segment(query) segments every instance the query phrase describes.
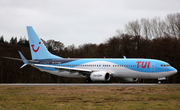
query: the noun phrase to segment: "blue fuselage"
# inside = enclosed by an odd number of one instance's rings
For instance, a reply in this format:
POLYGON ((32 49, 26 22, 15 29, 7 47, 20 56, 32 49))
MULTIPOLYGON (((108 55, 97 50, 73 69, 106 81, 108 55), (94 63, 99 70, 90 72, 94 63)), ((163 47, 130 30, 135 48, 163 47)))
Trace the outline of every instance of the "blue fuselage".
MULTIPOLYGON (((128 78, 154 78, 167 77, 172 75, 176 73, 178 71, 177 70, 164 61, 151 59, 108 59, 104 58, 106 59, 60 59, 38 60, 39 62, 39 64, 48 65, 65 67, 72 68, 90 69, 93 71, 107 71, 111 72, 113 77, 128 78)), ((52 67, 48 67, 36 66, 41 70, 47 71, 60 76, 73 77, 82 77, 82 75, 75 74, 71 74, 71 72, 69 71, 58 71, 60 70, 52 67)))

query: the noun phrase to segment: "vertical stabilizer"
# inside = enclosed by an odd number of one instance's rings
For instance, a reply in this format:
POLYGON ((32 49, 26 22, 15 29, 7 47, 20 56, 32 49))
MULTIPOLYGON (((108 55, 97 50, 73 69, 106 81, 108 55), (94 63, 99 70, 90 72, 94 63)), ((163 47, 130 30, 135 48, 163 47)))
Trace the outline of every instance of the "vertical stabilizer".
POLYGON ((43 43, 39 38, 33 29, 32 26, 27 26, 27 30, 29 41, 30 48, 31 52, 32 60, 48 59, 57 59, 61 58, 61 57, 51 54, 46 48, 43 43))

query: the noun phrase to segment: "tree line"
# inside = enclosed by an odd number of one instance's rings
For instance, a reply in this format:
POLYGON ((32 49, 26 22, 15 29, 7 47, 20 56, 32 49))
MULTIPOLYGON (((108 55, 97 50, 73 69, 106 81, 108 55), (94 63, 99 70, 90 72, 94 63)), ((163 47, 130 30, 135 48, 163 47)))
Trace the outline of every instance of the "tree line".
MULTIPOLYGON (((157 17, 150 20, 142 18, 139 22, 139 20, 131 21, 125 25, 125 29, 123 31, 119 30, 117 31, 116 35, 109 38, 104 42, 100 44, 85 43, 77 47, 73 44, 66 47, 64 45, 61 41, 50 40, 44 41, 46 40, 41 39, 48 50, 52 53, 65 58, 122 58, 124 55, 128 58, 144 58, 157 59, 165 61, 169 63, 179 71, 180 69, 180 12, 175 14, 168 14, 164 21, 157 17)), ((3 59, 1 57, 0 65, 1 69, 0 70, 0 83, 35 83, 33 82, 40 83, 44 82, 53 83, 62 83, 71 82, 84 83, 84 79, 78 79, 61 77, 52 75, 48 73, 43 73, 36 69, 30 66, 27 66, 20 70, 18 69, 23 63, 18 61, 3 59)), ((12 37, 9 42, 3 40, 5 39, 1 35, 0 40, 0 50, 2 53, 0 56, 7 56, 11 57, 20 58, 20 57, 17 51, 21 51, 27 59, 31 59, 31 56, 29 47, 29 43, 27 39, 21 37, 18 42, 16 37, 12 37)), ((163 82, 167 83, 180 83, 180 74, 179 72, 171 77, 167 80, 163 82)), ((157 82, 157 80, 147 79, 142 79, 137 82, 157 82)), ((119 82, 119 79, 111 79, 110 83, 111 82, 119 82)))

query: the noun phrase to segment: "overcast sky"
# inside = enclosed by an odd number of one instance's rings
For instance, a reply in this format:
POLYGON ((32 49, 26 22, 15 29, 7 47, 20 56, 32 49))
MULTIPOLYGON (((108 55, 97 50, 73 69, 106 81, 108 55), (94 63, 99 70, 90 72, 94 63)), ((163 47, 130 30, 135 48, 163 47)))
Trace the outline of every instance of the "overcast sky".
POLYGON ((147 18, 151 19, 157 16, 163 19, 170 13, 175 13, 180 12, 180 0, 0 0, 0 36, 3 35, 5 40, 9 41, 12 36, 20 38, 21 37, 27 36, 26 26, 32 26, 40 38, 47 40, 52 39, 57 41, 61 41, 66 46, 73 44, 76 46, 86 43, 94 43, 98 44, 103 42, 110 37, 116 35, 116 30, 120 29, 124 29, 125 24, 130 21, 143 18, 147 18))

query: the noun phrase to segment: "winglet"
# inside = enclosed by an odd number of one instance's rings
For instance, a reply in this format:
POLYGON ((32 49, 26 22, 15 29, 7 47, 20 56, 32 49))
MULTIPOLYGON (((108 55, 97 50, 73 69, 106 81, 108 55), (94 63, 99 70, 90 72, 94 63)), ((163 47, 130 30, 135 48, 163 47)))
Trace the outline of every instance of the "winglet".
POLYGON ((20 51, 18 51, 22 59, 22 60, 24 63, 20 68, 20 69, 27 65, 28 65, 28 61, 26 59, 20 51))
POLYGON ((122 56, 124 57, 125 60, 126 58, 126 56, 122 56))

